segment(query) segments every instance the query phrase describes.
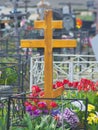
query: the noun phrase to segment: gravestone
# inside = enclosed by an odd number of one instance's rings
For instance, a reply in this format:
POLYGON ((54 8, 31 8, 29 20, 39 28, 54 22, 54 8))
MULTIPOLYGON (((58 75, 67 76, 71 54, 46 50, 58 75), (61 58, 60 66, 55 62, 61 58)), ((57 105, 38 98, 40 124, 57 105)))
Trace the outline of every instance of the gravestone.
POLYGON ((0 99, 2 97, 6 97, 12 95, 13 94, 13 90, 12 86, 8 85, 0 85, 0 99))

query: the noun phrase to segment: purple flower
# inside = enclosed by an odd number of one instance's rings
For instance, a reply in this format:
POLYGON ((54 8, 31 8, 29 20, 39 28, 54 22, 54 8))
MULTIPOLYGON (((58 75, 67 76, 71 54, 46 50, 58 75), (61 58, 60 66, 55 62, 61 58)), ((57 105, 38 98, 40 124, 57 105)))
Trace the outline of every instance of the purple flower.
POLYGON ((37 109, 33 112, 33 116, 37 117, 38 116, 42 113, 42 111, 38 109, 37 109))
POLYGON ((63 113, 62 113, 58 115, 60 120, 59 120, 61 123, 62 119, 66 121, 72 128, 75 128, 76 127, 78 122, 79 122, 79 119, 75 113, 68 108, 66 108, 63 113))
POLYGON ((27 112, 32 111, 32 107, 30 106, 26 106, 26 111, 29 111, 27 112))
POLYGON ((44 114, 48 114, 49 112, 49 110, 45 109, 43 111, 44 114))
POLYGON ((57 116, 55 115, 60 114, 60 109, 53 109, 55 110, 51 110, 51 115, 53 116, 57 116))
POLYGON ((63 114, 63 119, 65 119, 67 123, 69 123, 72 127, 76 127, 78 122, 79 122, 79 118, 77 116, 74 112, 67 108, 66 108, 63 114))
POLYGON ((32 116, 33 114, 33 112, 31 111, 29 111, 29 115, 32 116))

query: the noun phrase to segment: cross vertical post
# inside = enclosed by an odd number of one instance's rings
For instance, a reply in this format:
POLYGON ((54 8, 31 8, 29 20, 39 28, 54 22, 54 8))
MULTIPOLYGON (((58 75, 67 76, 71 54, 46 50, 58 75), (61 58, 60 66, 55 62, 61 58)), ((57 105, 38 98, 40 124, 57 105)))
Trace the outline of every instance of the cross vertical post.
POLYGON ((45 63, 44 65, 45 65, 44 71, 45 75, 44 80, 45 80, 44 87, 45 93, 45 97, 52 97, 52 92, 51 94, 52 90, 52 86, 51 86, 53 83, 53 65, 52 61, 53 63, 52 56, 52 43, 51 45, 52 41, 52 25, 51 21, 52 21, 51 13, 48 13, 46 10, 45 14, 46 12, 45 17, 45 22, 46 28, 44 34, 45 42, 46 46, 44 51, 45 51, 44 59, 45 63))

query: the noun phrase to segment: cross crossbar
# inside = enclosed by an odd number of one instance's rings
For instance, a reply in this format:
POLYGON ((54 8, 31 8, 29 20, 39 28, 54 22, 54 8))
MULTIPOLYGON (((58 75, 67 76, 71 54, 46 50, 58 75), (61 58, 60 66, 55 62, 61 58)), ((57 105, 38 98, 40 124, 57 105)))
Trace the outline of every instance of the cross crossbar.
MULTIPOLYGON (((21 47, 24 47, 24 48, 45 48, 46 44, 45 44, 45 40, 42 40, 40 39, 40 40, 29 40, 27 39, 27 40, 21 40, 21 47)), ((71 39, 66 39, 66 41, 65 40, 57 39, 56 40, 52 40, 52 48, 64 48, 64 47, 69 48, 69 47, 72 48, 75 47, 76 41, 75 40, 71 40, 71 39), (64 41, 65 41, 65 42, 64 41)))

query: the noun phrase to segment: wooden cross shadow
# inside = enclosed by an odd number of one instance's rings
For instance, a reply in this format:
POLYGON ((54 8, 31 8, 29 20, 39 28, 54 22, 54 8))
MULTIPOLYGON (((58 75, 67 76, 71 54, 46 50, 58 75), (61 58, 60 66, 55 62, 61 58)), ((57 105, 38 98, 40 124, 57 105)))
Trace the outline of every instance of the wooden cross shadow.
MULTIPOLYGON (((52 54, 53 48, 69 48, 69 47, 71 48, 76 47, 76 40, 74 39, 65 39, 67 40, 61 39, 52 39, 53 34, 53 30, 54 28, 58 29, 63 27, 63 25, 62 21, 56 20, 58 21, 53 21, 52 18, 52 10, 46 10, 45 13, 45 20, 37 21, 34 22, 34 28, 40 29, 44 29, 44 39, 40 39, 28 40, 29 39, 25 40, 21 40, 21 47, 24 48, 44 48, 44 98, 55 98, 61 95, 63 90, 62 87, 60 87, 57 89, 53 89, 53 58, 52 54)), ((50 101, 47 101, 48 109, 50 106, 50 101)))

